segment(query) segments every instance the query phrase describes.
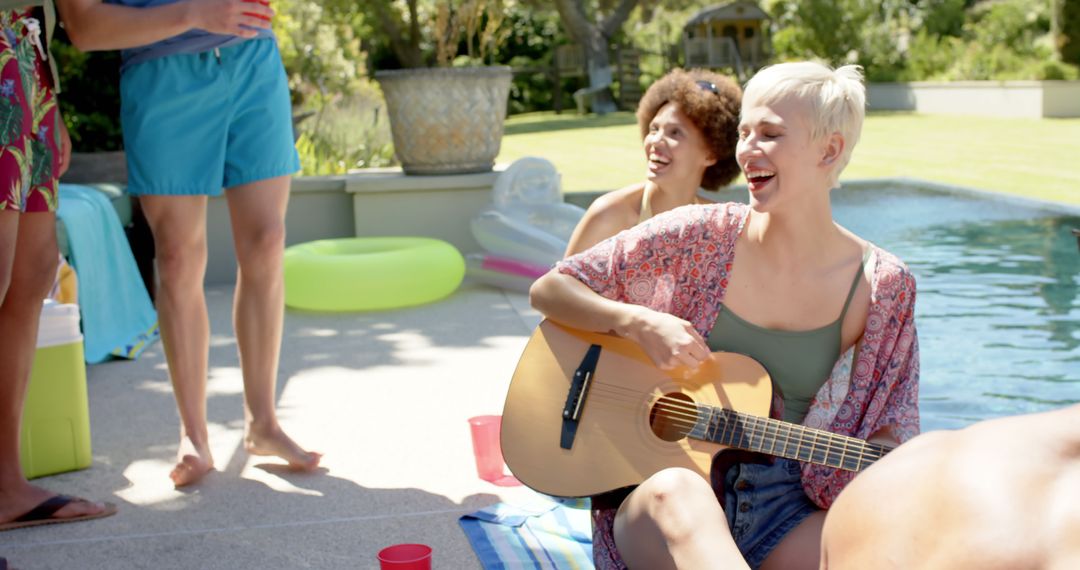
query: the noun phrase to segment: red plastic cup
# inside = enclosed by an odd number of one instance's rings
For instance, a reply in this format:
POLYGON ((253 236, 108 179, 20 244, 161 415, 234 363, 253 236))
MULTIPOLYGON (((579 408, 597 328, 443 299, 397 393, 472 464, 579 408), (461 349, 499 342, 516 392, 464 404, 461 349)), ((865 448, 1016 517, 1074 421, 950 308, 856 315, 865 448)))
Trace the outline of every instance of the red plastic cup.
MULTIPOLYGON (((243 0, 244 2, 249 3, 257 3, 267 7, 271 4, 269 0, 243 0)), ((245 12, 244 14, 256 17, 265 21, 271 21, 271 18, 263 16, 258 14, 250 13, 245 12)))
POLYGON ((469 419, 475 459, 478 476, 484 480, 502 486, 513 486, 521 484, 513 476, 505 473, 505 466, 500 443, 501 415, 486 415, 474 417, 469 419))
POLYGON ((421 544, 398 544, 384 548, 378 552, 377 557, 380 563, 381 570, 431 570, 432 549, 428 546, 421 544))

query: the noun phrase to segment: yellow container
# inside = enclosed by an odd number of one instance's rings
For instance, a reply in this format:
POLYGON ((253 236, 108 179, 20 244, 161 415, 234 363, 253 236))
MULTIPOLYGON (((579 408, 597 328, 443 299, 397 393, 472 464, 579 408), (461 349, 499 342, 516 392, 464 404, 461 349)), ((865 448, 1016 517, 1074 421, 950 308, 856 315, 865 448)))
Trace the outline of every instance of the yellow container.
POLYGON ((26 477, 31 478, 89 467, 92 461, 86 376, 82 335, 79 331, 79 313, 77 305, 63 305, 46 301, 42 314, 37 346, 23 415, 20 448, 21 466, 26 477))

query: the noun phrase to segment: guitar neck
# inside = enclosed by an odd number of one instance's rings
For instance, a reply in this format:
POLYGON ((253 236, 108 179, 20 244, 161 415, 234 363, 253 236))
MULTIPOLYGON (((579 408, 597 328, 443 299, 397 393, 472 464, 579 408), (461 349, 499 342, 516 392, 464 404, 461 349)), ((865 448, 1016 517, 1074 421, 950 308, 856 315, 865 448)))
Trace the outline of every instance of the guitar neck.
POLYGON ((765 418, 713 406, 697 405, 697 421, 687 437, 718 443, 726 446, 855 472, 860 471, 890 452, 892 447, 769 418, 765 418))

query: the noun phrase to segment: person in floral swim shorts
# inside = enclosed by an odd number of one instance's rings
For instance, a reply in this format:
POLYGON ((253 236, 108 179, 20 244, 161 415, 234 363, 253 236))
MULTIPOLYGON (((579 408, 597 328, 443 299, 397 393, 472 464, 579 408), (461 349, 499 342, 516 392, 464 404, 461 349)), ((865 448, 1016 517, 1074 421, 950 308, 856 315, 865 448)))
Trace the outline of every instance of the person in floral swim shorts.
POLYGON ((58 255, 55 229, 58 177, 66 170, 70 156, 70 140, 58 110, 54 87, 56 83, 48 56, 43 20, 52 19, 51 4, 45 7, 48 17, 30 0, 23 5, 0 2, 0 531, 36 525, 100 518, 115 513, 115 506, 60 495, 29 483, 23 475, 19 453, 21 419, 35 350, 42 303, 56 275, 58 255))

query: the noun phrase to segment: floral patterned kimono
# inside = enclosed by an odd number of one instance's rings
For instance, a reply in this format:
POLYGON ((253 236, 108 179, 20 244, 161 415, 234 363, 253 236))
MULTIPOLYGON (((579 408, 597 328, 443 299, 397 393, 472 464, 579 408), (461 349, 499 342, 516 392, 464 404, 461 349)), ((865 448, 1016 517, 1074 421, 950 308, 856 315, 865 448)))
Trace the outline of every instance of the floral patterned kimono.
MULTIPOLYGON (((751 210, 746 204, 689 205, 657 216, 555 265, 558 271, 575 277, 606 298, 641 305, 686 319, 706 339, 717 318, 733 263, 736 239, 742 230, 751 210)), ((914 316, 915 280, 906 266, 893 255, 873 245, 870 307, 861 340, 839 357, 831 374, 813 400, 802 425, 864 440, 884 428, 902 443, 919 433, 918 396, 919 360, 914 316)), ((826 510, 856 473, 804 463, 801 480, 809 499, 826 510)), ((611 532, 615 508, 594 508, 594 558, 598 568, 625 568, 616 550, 611 532)))

